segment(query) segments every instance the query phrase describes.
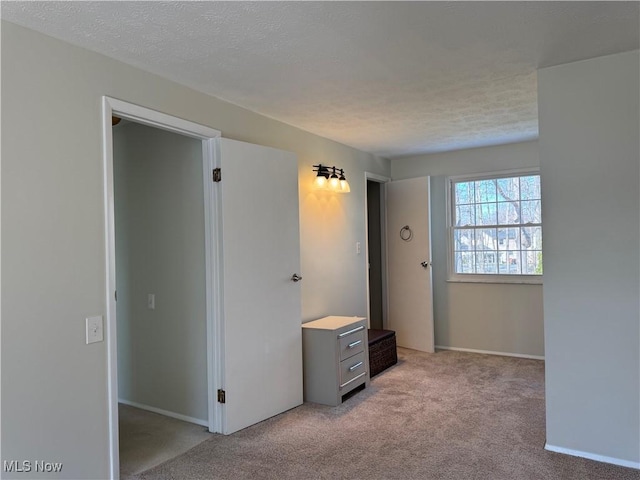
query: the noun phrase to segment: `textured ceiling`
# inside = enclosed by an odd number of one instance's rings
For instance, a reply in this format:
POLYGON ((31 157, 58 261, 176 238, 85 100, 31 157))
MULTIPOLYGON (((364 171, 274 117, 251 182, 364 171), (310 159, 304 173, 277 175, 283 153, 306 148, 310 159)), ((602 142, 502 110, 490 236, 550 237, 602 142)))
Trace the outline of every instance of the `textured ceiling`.
POLYGON ((536 68, 639 48, 639 2, 221 2, 3 2, 0 7, 2 18, 145 69, 259 113, 362 150, 389 157, 498 144, 538 137, 536 68))

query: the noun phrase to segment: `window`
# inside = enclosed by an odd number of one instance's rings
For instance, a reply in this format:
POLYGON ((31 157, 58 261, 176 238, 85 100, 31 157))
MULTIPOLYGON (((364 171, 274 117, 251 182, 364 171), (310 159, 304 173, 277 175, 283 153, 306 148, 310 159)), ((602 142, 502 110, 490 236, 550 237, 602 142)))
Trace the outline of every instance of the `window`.
POLYGON ((477 177, 454 177, 449 179, 450 259, 450 279, 462 281, 525 282, 539 283, 542 275, 542 231, 540 174, 528 172, 520 175, 508 174, 477 177))

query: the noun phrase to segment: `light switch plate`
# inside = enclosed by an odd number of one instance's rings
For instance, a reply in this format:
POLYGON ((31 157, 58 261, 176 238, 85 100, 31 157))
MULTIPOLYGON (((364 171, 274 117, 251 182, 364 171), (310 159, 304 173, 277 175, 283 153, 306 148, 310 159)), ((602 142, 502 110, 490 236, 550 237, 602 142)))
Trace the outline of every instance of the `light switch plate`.
POLYGON ((95 316, 86 318, 86 344, 89 344, 103 341, 103 316, 95 316))

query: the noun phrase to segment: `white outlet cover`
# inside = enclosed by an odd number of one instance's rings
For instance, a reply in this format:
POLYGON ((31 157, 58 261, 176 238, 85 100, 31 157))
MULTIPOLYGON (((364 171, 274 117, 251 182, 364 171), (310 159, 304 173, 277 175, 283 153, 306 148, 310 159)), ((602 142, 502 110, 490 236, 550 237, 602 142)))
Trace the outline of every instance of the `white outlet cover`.
POLYGON ((103 316, 93 316, 85 319, 86 325, 86 344, 101 342, 103 341, 103 316))

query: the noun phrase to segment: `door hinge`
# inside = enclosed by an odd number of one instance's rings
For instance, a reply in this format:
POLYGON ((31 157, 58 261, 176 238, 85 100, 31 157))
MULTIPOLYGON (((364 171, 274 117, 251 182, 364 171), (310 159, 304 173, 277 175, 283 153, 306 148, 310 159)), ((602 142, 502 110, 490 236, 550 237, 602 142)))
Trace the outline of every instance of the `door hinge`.
POLYGON ((114 296, 116 303, 117 301, 117 291, 118 290, 114 291, 114 296))
POLYGON ((212 174, 212 175, 213 182, 217 182, 216 183, 221 181, 221 168, 214 168, 212 174))
POLYGON ((219 389, 217 391, 217 400, 218 402, 223 404, 226 403, 226 394, 225 390, 219 389))

